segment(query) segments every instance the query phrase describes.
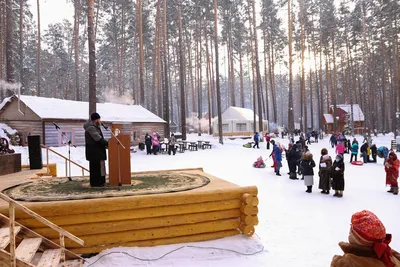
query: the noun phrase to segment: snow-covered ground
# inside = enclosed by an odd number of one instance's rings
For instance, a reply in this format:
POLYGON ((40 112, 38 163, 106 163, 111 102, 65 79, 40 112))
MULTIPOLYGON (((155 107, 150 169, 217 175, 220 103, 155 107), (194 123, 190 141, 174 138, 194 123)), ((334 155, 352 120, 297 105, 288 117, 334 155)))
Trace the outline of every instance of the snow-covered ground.
MULTIPOLYGON (((347 240, 351 215, 364 209, 372 210, 384 223, 388 232, 393 234, 392 248, 400 250, 400 197, 386 193, 383 160, 379 158, 377 164, 372 163, 362 166, 349 165, 349 155, 345 155, 346 168, 345 173, 346 186, 343 198, 339 199, 329 195, 322 195, 318 189, 318 177, 314 177, 315 183, 312 194, 305 193, 306 188, 301 180, 295 181, 289 179, 287 174, 288 170, 285 158, 283 162, 282 177, 275 176, 271 166, 272 160, 268 159, 266 169, 256 169, 251 166, 260 155, 267 159, 271 150, 265 150, 265 143, 261 143, 261 149, 248 149, 241 146, 248 141, 240 139, 232 140, 227 139, 222 147, 214 137, 190 135, 190 140, 211 140, 214 149, 204 151, 179 153, 175 156, 161 155, 146 155, 145 150, 132 154, 132 171, 203 167, 205 172, 242 186, 255 185, 259 188, 259 224, 256 228, 257 235, 252 238, 239 236, 213 241, 144 248, 116 248, 102 252, 98 256, 88 259, 86 266, 104 267, 109 266, 189 266, 193 267, 208 266, 279 266, 314 267, 329 266, 333 255, 342 253, 336 243, 347 240), (182 248, 158 260, 149 261, 144 259, 156 259, 178 248, 182 248), (262 250, 259 254, 250 256, 242 255, 255 253, 262 250), (186 247, 190 245, 204 248, 186 247)), ((330 155, 334 156, 334 149, 329 147, 328 137, 318 143, 309 146, 315 160, 319 160, 320 150, 324 147, 329 149, 330 155)), ((72 159, 83 165, 89 166, 84 157, 84 147, 72 148, 72 159)), ((389 147, 394 135, 385 135, 374 140, 378 147, 382 145, 389 147)), ((65 175, 65 168, 63 160, 52 155, 49 162, 57 162, 59 175, 65 175)), ((28 163, 28 157, 26 148, 15 147, 22 155, 23 163, 28 163)), ((67 148, 54 148, 62 154, 67 155, 67 148)), ((286 146, 289 140, 275 139, 286 146)), ((73 174, 80 175, 80 170, 73 167, 73 174)), ((356 138, 362 142, 362 137, 356 138)))

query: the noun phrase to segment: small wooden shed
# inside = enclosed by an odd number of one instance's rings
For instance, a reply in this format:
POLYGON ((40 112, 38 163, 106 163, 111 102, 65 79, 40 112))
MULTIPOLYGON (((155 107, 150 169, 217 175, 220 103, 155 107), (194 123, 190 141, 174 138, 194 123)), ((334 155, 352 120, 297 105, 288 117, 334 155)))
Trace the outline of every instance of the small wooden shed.
POLYGON ((327 133, 338 132, 343 132, 344 129, 347 123, 350 123, 351 119, 351 113, 353 109, 354 129, 355 134, 362 134, 364 131, 364 122, 365 118, 363 112, 358 104, 353 104, 353 108, 351 105, 336 105, 336 111, 335 115, 338 119, 337 124, 338 122, 338 128, 334 130, 334 106, 331 106, 328 114, 323 114, 325 129, 327 133))
MULTIPOLYGON (((21 134, 22 145, 27 145, 27 136, 32 135, 41 135, 42 139, 42 143, 48 146, 61 146, 66 144, 66 139, 62 136, 61 131, 66 134, 74 145, 81 146, 85 145, 83 124, 89 119, 89 107, 88 102, 84 102, 31 96, 21 95, 18 102, 18 96, 14 96, 7 98, 0 104, 0 122, 3 122, 15 129, 21 134), (57 124, 62 130, 58 131, 53 123, 57 124)), ((163 137, 166 124, 164 120, 149 111, 140 105, 130 105, 107 103, 97 103, 97 111, 100 115, 102 121, 105 125, 113 123, 122 124, 122 134, 127 134, 131 136, 131 144, 134 145, 144 141, 144 137, 146 132, 150 133, 157 132, 163 137)), ((103 133, 106 138, 110 138, 110 133, 102 129, 103 133)))

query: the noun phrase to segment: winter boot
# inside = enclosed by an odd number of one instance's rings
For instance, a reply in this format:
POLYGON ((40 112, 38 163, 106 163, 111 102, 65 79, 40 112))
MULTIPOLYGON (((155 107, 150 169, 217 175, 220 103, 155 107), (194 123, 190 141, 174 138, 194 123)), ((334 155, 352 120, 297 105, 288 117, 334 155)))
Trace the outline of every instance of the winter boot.
POLYGON ((338 197, 340 193, 336 190, 334 195, 332 196, 337 197, 338 197))
POLYGON ((277 176, 281 176, 280 172, 278 170, 276 173, 277 176))
POLYGON ((390 193, 394 193, 394 190, 392 186, 391 186, 389 191, 386 192, 390 193))
POLYGON ((394 195, 398 195, 399 189, 398 187, 394 187, 393 189, 393 193, 394 195))
POLYGON ((306 192, 308 193, 312 193, 312 186, 307 186, 307 188, 306 192))

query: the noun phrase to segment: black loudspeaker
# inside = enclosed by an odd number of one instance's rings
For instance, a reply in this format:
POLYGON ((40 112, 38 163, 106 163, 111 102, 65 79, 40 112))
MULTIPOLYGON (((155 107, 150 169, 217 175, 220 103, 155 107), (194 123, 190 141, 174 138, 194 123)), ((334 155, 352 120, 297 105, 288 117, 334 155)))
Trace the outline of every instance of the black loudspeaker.
POLYGON ((42 153, 41 146, 40 135, 30 135, 32 136, 28 136, 28 141, 29 157, 30 169, 42 169, 43 167, 42 153))

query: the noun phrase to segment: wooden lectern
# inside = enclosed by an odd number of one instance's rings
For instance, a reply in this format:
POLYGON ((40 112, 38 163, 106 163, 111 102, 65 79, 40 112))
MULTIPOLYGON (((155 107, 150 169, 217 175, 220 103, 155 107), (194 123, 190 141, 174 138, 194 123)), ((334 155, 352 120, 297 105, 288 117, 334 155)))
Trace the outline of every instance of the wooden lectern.
POLYGON ((125 149, 120 145, 118 143, 117 139, 113 136, 109 139, 108 150, 109 178, 110 186, 131 185, 131 177, 130 154, 130 136, 126 135, 118 134, 122 132, 121 131, 122 125, 118 125, 112 124, 112 131, 116 137, 120 140, 121 144, 125 147, 125 149))

